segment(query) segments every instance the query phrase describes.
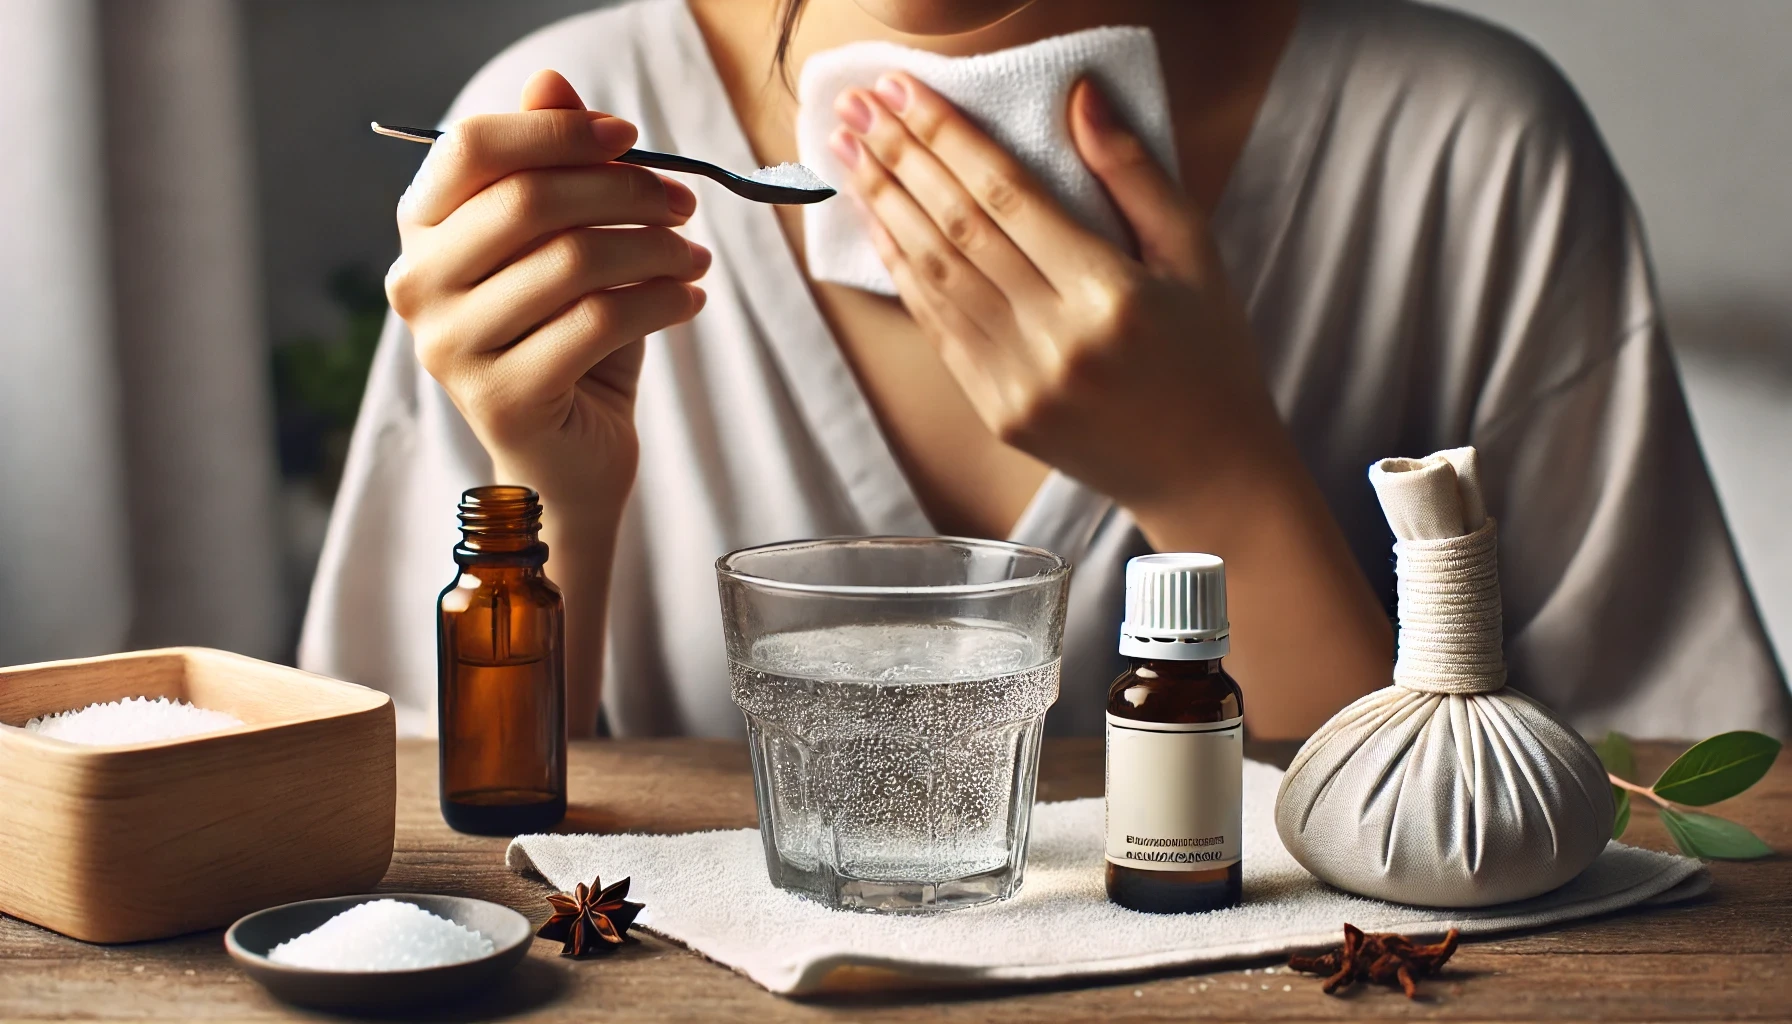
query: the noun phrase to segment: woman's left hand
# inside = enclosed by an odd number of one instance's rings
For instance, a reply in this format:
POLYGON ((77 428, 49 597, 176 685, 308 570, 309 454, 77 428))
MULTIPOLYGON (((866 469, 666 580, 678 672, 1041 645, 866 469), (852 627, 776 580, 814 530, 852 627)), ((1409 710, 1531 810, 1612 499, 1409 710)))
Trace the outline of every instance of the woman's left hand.
POLYGON ((829 141, 844 165, 852 169, 854 192, 868 213, 872 236, 904 303, 991 431, 999 438, 1135 508, 1189 497, 1188 467, 1211 473, 1277 449, 1281 426, 1258 370, 1243 309, 1229 290, 1201 214, 1131 132, 1119 125, 1093 83, 1079 82, 1070 99, 1071 130, 1081 155, 1131 227, 1140 252, 1137 259, 1077 223, 1023 167, 944 99, 906 74, 881 78, 874 91, 847 89, 835 104, 845 126, 829 141))

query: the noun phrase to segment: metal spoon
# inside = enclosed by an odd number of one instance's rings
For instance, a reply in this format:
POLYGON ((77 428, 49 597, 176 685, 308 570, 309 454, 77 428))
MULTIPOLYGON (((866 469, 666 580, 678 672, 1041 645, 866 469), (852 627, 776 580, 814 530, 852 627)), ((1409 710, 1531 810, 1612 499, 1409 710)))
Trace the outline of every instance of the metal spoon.
MULTIPOLYGON (((833 188, 805 188, 770 184, 731 172, 710 163, 682 156, 634 149, 630 149, 614 159, 618 162, 662 170, 698 174, 716 181, 739 196, 756 202, 779 205, 799 205, 816 203, 832 197, 837 193, 833 188)), ((372 121, 371 128, 377 134, 430 145, 444 133, 438 130, 390 125, 372 121)))

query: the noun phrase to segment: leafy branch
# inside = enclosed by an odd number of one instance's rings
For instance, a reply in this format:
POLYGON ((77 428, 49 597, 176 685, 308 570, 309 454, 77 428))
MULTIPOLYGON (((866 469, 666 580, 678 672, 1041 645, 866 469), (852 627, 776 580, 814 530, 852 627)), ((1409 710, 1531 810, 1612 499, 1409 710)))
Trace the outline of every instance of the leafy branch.
POLYGON ((1635 783, 1636 763, 1630 740, 1621 733, 1610 732, 1595 747, 1612 783, 1616 813, 1612 838, 1621 838, 1631 819, 1633 792, 1653 803, 1662 822, 1680 850, 1688 856, 1712 859, 1746 860, 1769 856, 1774 850, 1746 827, 1715 815, 1686 809, 1710 805, 1740 794, 1763 778, 1780 753, 1781 743, 1771 737, 1751 731, 1734 731, 1707 738, 1686 751, 1649 787, 1635 783))

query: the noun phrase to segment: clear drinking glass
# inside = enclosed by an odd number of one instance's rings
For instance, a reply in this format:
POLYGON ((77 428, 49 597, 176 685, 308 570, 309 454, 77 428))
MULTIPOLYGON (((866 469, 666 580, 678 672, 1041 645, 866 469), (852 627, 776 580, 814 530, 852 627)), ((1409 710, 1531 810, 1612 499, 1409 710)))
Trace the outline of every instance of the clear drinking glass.
POLYGON ((772 882, 840 909, 927 912, 1009 897, 1021 883, 1045 712, 1058 695, 1062 631, 1070 568, 1063 558, 1046 550, 993 541, 944 538, 871 537, 803 541, 745 549, 720 558, 717 569, 734 700, 745 714, 754 768, 759 820, 772 882))

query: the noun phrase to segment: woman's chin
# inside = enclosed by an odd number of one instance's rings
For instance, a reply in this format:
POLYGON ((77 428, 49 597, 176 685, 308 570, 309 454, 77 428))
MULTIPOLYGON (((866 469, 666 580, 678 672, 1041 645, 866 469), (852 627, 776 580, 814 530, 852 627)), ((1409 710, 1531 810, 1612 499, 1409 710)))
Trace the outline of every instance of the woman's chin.
POLYGON ((861 9, 890 28, 911 35, 938 36, 963 34, 988 27, 1031 5, 1036 0, 854 0, 861 9))

